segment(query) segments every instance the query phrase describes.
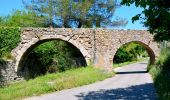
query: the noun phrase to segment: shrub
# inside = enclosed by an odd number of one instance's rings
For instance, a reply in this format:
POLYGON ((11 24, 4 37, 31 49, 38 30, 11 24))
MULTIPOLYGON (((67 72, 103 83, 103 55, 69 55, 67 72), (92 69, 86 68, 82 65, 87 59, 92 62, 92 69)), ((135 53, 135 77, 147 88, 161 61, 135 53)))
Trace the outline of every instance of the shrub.
POLYGON ((158 59, 157 64, 162 70, 163 71, 169 71, 170 73, 170 48, 165 48, 167 49, 162 49, 160 55, 158 59))
MULTIPOLYGON (((60 40, 54 40, 52 41, 46 42, 33 49, 33 51, 31 52, 26 60, 25 64, 23 66, 28 68, 29 72, 30 78, 34 78, 34 77, 48 73, 60 72, 71 69, 76 67, 80 67, 74 63, 74 58, 83 58, 82 54, 80 52, 77 48, 70 44, 64 41, 60 40)), ((83 63, 80 66, 84 66, 83 63)))
POLYGON ((138 56, 142 56, 146 57, 147 56, 145 48, 140 45, 136 43, 133 42, 131 43, 126 44, 119 48, 115 55, 113 60, 115 60, 112 62, 117 63, 121 63, 130 61, 134 61, 138 60, 138 56))
POLYGON ((164 49, 162 49, 159 57, 158 60, 155 65, 150 66, 151 70, 150 68, 150 72, 152 75, 154 80, 154 84, 155 86, 160 100, 170 100, 170 49, 168 48, 164 49))
POLYGON ((7 56, 7 58, 11 58, 10 54, 11 50, 15 48, 20 41, 21 40, 20 37, 20 32, 21 34, 20 28, 13 28, 15 27, 10 28, 4 27, 0 27, 0 58, 3 58, 1 57, 7 56))

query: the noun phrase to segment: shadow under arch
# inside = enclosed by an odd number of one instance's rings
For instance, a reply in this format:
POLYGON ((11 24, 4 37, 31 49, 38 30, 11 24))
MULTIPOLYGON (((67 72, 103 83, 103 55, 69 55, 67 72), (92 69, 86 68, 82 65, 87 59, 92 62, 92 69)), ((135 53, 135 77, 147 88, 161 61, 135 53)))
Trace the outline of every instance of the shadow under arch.
POLYGON ((20 71, 23 66, 24 62, 27 58, 29 54, 33 51, 33 49, 46 42, 57 40, 60 40, 65 42, 71 45, 80 52, 82 56, 84 59, 85 66, 87 66, 87 62, 88 62, 86 57, 89 56, 87 54, 87 50, 86 53, 84 49, 86 48, 84 48, 78 44, 78 46, 73 43, 69 41, 63 40, 65 39, 57 38, 48 38, 46 39, 38 40, 38 41, 28 47, 25 51, 21 56, 19 60, 18 61, 18 65, 17 63, 16 70, 19 75, 20 73, 20 71))
POLYGON ((115 56, 114 54, 113 61, 116 54, 119 49, 120 48, 124 45, 131 43, 136 43, 143 47, 144 47, 144 48, 147 52, 149 56, 150 60, 149 58, 149 64, 151 65, 155 63, 155 54, 151 47, 143 42, 139 41, 129 41, 131 42, 127 42, 120 45, 116 51, 115 56))

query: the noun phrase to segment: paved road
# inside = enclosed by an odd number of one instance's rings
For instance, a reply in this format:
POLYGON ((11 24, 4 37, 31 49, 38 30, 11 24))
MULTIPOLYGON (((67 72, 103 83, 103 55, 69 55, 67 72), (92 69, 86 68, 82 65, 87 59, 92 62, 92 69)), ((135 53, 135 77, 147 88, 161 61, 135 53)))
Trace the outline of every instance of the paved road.
POLYGON ((139 63, 128 65, 127 66, 115 69, 115 70, 117 73, 118 74, 114 77, 107 79, 103 81, 88 85, 76 88, 65 90, 62 91, 49 94, 47 94, 40 96, 28 98, 25 100, 153 100, 157 99, 156 93, 154 88, 153 83, 151 76, 147 73, 146 74, 146 69, 147 63, 143 62, 141 63, 139 63))

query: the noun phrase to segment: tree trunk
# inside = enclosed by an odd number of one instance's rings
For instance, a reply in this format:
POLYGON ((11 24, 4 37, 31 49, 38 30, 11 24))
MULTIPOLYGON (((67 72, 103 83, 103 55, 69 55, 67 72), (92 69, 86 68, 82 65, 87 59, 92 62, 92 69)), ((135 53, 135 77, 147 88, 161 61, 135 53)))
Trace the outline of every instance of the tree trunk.
POLYGON ((100 24, 100 20, 96 20, 96 27, 101 27, 100 24))
POLYGON ((82 22, 79 22, 78 27, 79 28, 83 27, 82 26, 82 22))

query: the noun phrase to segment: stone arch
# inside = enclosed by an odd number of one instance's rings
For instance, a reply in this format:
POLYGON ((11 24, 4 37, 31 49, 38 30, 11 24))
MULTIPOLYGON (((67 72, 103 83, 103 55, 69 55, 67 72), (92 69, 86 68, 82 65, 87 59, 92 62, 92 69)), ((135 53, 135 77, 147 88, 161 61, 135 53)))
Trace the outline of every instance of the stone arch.
MULTIPOLYGON (((119 48, 120 48, 124 45, 129 43, 133 43, 133 42, 138 44, 145 48, 145 49, 147 52, 150 58, 150 60, 149 64, 154 64, 155 63, 156 55, 156 51, 153 49, 157 49, 157 47, 151 47, 154 45, 150 44, 152 45, 148 45, 142 41, 129 41, 124 43, 123 43, 118 46, 116 51, 115 51, 114 55, 112 59, 114 59, 114 57, 119 48)), ((113 61, 112 60, 112 62, 113 62, 113 61)))
POLYGON ((23 43, 23 40, 18 46, 18 47, 13 50, 12 53, 15 57, 16 58, 15 61, 15 71, 17 72, 22 64, 22 62, 29 54, 34 48, 43 43, 46 42, 54 40, 61 40, 67 42, 71 44, 79 50, 83 56, 85 60, 87 65, 88 65, 90 58, 89 54, 82 44, 81 44, 75 40, 73 39, 68 39, 68 37, 66 37, 58 35, 52 36, 54 35, 50 35, 46 36, 41 36, 41 38, 36 38, 30 39, 32 40, 26 43, 23 43))

